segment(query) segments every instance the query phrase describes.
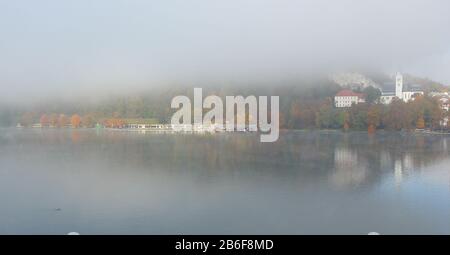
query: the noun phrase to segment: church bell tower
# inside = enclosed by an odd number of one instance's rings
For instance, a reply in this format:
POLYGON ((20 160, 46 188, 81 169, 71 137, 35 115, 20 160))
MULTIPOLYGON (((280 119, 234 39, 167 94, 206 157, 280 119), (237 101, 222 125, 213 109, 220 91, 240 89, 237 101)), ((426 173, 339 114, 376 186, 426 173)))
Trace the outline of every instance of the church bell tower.
POLYGON ((398 72, 396 75, 396 79, 395 94, 397 98, 403 99, 403 76, 398 72))

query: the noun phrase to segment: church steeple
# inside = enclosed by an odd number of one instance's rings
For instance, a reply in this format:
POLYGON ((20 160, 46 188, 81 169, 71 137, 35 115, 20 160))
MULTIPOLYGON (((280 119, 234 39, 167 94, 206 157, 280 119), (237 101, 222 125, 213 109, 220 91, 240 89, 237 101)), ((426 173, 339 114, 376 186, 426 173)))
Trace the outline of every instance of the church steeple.
POLYGON ((396 83, 395 90, 395 94, 398 98, 402 99, 403 95, 403 76, 399 73, 401 72, 397 72, 396 76, 396 80, 395 85, 396 83))

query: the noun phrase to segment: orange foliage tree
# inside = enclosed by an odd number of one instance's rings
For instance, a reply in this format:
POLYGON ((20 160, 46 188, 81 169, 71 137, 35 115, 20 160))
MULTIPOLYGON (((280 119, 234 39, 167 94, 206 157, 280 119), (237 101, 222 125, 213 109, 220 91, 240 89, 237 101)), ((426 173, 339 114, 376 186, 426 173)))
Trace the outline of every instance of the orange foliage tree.
POLYGON ((425 127, 425 121, 422 115, 420 116, 419 117, 416 122, 416 128, 419 129, 424 129, 425 127))
POLYGON ((105 120, 104 123, 105 126, 111 128, 123 128, 125 124, 126 123, 122 120, 117 118, 112 118, 105 120))
POLYGON ((81 117, 77 114, 73 114, 75 115, 72 115, 70 122, 73 128, 79 128, 81 123, 81 117))
POLYGON ((367 113, 367 117, 368 131, 369 133, 373 133, 375 132, 377 127, 380 125, 381 119, 381 110, 379 106, 377 105, 374 105, 370 106, 367 113))
POLYGON ((350 120, 349 119, 350 117, 348 113, 349 112, 344 112, 343 117, 343 127, 344 131, 348 131, 350 128, 350 122, 349 124, 350 120))

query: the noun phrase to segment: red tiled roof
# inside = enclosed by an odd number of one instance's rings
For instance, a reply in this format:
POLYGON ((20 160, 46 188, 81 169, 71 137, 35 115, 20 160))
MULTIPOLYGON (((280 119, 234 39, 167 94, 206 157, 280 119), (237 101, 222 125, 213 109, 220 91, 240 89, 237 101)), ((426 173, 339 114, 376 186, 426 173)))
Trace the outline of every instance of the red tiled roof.
POLYGON ((353 90, 345 89, 340 91, 335 95, 339 97, 346 96, 356 96, 360 98, 365 98, 365 95, 361 93, 357 93, 352 91, 353 90))

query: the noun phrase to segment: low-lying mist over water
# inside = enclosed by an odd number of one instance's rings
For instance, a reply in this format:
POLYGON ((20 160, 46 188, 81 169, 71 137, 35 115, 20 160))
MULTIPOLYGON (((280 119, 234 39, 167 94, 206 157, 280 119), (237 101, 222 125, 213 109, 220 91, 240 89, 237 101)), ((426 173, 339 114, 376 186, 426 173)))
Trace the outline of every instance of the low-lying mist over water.
POLYGON ((317 73, 330 73, 343 70, 359 68, 391 73, 399 70, 434 79, 444 83, 449 83, 450 52, 448 28, 450 24, 449 1, 352 1, 348 0, 330 1, 259 1, 255 0, 237 1, 130 1, 114 0, 61 2, 53 0, 35 1, 18 0, 0 2, 0 29, 1 33, 0 52, 0 84, 2 101, 27 102, 53 97, 68 100, 76 96, 93 97, 100 96, 107 91, 127 91, 139 88, 152 88, 160 86, 170 86, 174 82, 184 84, 208 83, 226 86, 226 81, 276 81, 317 73))

